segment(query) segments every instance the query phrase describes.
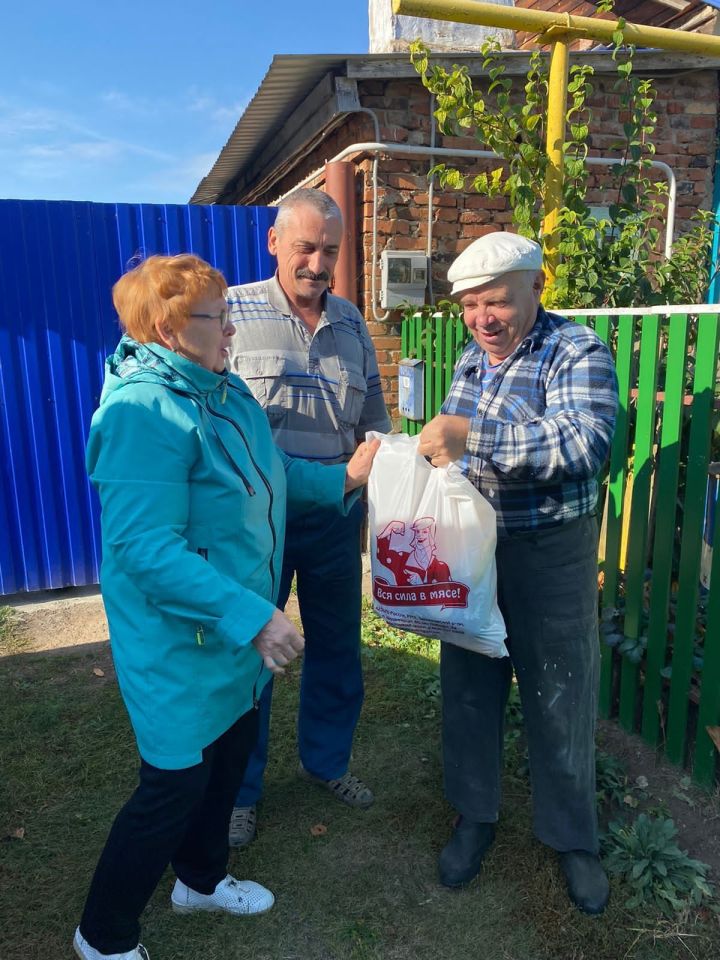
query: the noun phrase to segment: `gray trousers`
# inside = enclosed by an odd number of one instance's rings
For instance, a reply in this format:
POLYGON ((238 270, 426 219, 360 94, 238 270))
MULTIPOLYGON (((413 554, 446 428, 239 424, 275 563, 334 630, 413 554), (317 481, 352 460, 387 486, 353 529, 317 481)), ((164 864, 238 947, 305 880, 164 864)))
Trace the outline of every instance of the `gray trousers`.
POLYGON ((595 753, 594 742, 599 670, 599 649, 597 623, 597 524, 594 517, 586 516, 546 531, 515 535, 497 542, 498 598, 508 632, 509 658, 492 659, 443 642, 441 656, 443 769, 446 797, 456 810, 471 821, 494 822, 499 816, 504 714, 513 671, 517 679, 527 734, 533 802, 533 827, 538 840, 559 851, 580 850, 596 853, 599 848, 595 794, 595 753))

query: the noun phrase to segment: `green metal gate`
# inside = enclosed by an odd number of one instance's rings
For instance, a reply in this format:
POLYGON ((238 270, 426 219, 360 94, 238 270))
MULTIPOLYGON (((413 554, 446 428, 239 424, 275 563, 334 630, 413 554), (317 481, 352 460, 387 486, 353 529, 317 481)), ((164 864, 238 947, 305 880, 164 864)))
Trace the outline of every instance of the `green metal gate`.
MULTIPOLYGON (((626 730, 640 733, 649 744, 661 744, 671 762, 691 765, 695 781, 709 786, 714 783, 720 736, 720 549, 714 551, 708 570, 709 590, 700 586, 701 557, 713 542, 720 545, 720 506, 708 501, 708 494, 718 488, 708 482, 710 461, 718 458, 718 352, 720 337, 720 307, 704 305, 599 311, 565 311, 565 315, 592 327, 613 352, 619 380, 620 408, 602 494, 603 519, 599 560, 602 664, 600 710, 605 717, 616 717, 626 730)), ((469 337, 459 313, 424 314, 402 321, 402 355, 424 360, 424 421, 438 412, 451 381, 453 368, 469 337)), ((419 432, 423 423, 403 420, 403 429, 412 434, 419 432)))

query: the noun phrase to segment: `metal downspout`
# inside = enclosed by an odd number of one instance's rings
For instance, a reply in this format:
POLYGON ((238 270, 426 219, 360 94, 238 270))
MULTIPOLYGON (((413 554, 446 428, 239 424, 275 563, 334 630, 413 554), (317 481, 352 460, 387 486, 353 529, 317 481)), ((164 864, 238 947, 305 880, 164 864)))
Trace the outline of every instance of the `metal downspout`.
POLYGON ((356 228, 355 165, 349 161, 330 161, 325 163, 325 180, 326 192, 339 206, 342 214, 343 228, 342 240, 334 274, 333 293, 357 304, 357 259, 356 228))
POLYGON ((720 303, 720 275, 718 271, 718 256, 720 249, 720 141, 719 138, 716 149, 713 194, 713 212, 715 216, 711 253, 707 301, 713 304, 720 303))

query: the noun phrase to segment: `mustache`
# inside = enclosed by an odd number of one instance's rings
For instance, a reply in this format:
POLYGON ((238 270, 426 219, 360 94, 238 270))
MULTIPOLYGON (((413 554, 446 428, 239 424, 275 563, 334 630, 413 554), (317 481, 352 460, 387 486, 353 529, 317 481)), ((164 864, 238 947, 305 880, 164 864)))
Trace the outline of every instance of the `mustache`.
POLYGON ((297 271, 296 276, 302 279, 306 279, 314 281, 321 281, 330 282, 330 276, 327 271, 323 271, 317 274, 306 268, 297 271))

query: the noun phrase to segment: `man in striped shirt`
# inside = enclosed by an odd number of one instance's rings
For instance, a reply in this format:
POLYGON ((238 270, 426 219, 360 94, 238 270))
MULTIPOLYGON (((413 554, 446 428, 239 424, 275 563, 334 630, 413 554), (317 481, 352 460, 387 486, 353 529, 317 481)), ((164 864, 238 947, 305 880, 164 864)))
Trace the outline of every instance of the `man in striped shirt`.
POLYGON ((608 900, 608 882, 598 858, 594 738, 599 660, 597 621, 597 478, 609 451, 617 405, 617 383, 609 350, 590 329, 546 312, 539 303, 544 283, 541 249, 536 243, 508 233, 492 233, 474 242, 456 260, 448 273, 473 339, 460 358, 442 412, 422 429, 419 450, 439 466, 454 460, 497 511, 498 600, 507 625, 509 658, 491 659, 447 643, 440 654, 443 703, 443 759, 446 796, 461 816, 439 862, 441 883, 457 887, 475 877, 493 840, 499 810, 504 711, 514 669, 519 689, 527 732, 533 796, 534 831, 539 840, 557 851, 571 900, 585 913, 602 913, 608 900))
MULTIPOLYGON (((299 189, 282 201, 268 237, 268 248, 278 261, 277 274, 266 281, 229 288, 227 297, 236 332, 231 342, 230 368, 244 379, 266 411, 277 443, 288 455, 331 464, 348 461, 368 430, 387 432, 391 426, 382 392, 374 347, 361 314, 353 304, 328 292, 342 239, 342 216, 336 202, 319 190, 299 189)), ((360 535, 365 506, 358 501, 346 518, 323 511, 301 514, 289 512, 278 606, 284 609, 294 575, 305 638, 305 647, 298 719, 299 774, 327 788, 335 797, 353 807, 367 808, 374 800, 371 789, 348 771, 353 736, 363 702, 363 683, 360 659, 361 567, 360 535)), ((230 844, 240 847, 252 841, 256 832, 256 805, 260 797, 267 752, 271 689, 268 683, 260 701, 260 738, 245 774, 230 824, 230 844)))

